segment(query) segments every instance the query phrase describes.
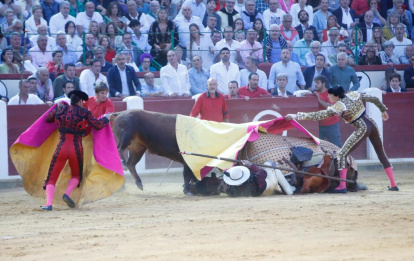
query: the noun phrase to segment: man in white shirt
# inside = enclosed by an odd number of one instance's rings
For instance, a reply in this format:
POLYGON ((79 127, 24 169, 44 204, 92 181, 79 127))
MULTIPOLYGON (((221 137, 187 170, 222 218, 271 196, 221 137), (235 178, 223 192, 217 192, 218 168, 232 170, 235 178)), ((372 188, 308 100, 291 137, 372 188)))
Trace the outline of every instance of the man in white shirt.
POLYGON ((412 45, 412 41, 411 40, 404 37, 405 29, 404 25, 402 23, 398 23, 395 27, 395 37, 391 38, 390 41, 394 43, 395 48, 394 50, 394 54, 398 57, 404 56, 405 54, 405 50, 406 46, 412 45))
POLYGON ((127 26, 133 20, 137 20, 139 21, 141 26, 140 31, 144 34, 148 33, 148 32, 150 28, 150 24, 148 21, 147 17, 144 13, 137 11, 138 6, 136 1, 132 0, 129 0, 127 3, 128 15, 127 13, 124 17, 127 23, 127 26))
POLYGON ((37 45, 38 37, 40 35, 46 35, 47 37, 47 49, 52 50, 54 50, 56 47, 56 41, 55 37, 52 37, 48 35, 48 27, 45 25, 39 25, 37 28, 37 33, 36 35, 32 35, 29 39, 33 47, 37 45))
POLYGON ((60 8, 60 12, 54 15, 50 18, 49 27, 50 32, 52 36, 56 37, 55 34, 60 31, 65 31, 65 24, 69 21, 71 21, 75 23, 76 19, 76 18, 70 15, 69 16, 70 7, 70 3, 67 1, 62 1, 59 6, 60 8))
POLYGON ((48 38, 47 35, 39 35, 37 41, 37 45, 31 48, 29 51, 32 57, 32 61, 33 65, 35 65, 36 68, 43 67, 45 66, 47 62, 52 61, 52 55, 51 50, 47 49, 48 38))
POLYGON ((157 20, 157 15, 160 8, 160 3, 158 1, 154 0, 150 2, 150 11, 146 16, 149 26, 151 26, 153 22, 157 20))
POLYGON ((327 41, 322 43, 321 47, 321 51, 328 57, 332 56, 337 54, 337 49, 336 49, 339 43, 341 43, 344 41, 339 41, 339 31, 337 27, 333 27, 329 30, 328 35, 328 39, 327 41))
MULTIPOLYGON (((101 32, 105 32, 105 24, 101 15, 97 12, 95 12, 95 4, 92 2, 86 2, 85 7, 85 12, 81 12, 77 14, 76 20, 75 22, 77 29, 79 35, 81 36, 83 32, 87 33, 89 29, 89 25, 91 21, 96 21, 100 27, 101 28, 101 32)), ((92 96, 96 95, 94 93, 92 96)))
POLYGON ((301 89, 303 90, 306 84, 304 77, 299 64, 290 60, 291 56, 289 49, 282 50, 281 59, 283 59, 279 62, 272 65, 269 75, 268 87, 269 91, 273 94, 275 89, 277 86, 275 82, 276 76, 279 73, 284 73, 288 75, 288 80, 287 91, 293 93, 297 90, 301 89), (297 83, 299 84, 300 88, 297 87, 297 83))
POLYGON ((282 19, 284 14, 286 14, 282 9, 278 8, 279 6, 278 0, 270 0, 269 3, 269 9, 265 10, 263 13, 263 19, 264 27, 268 30, 269 30, 271 25, 274 24, 281 25, 282 23, 282 19))
POLYGON ((321 52, 321 45, 319 41, 313 41, 310 45, 310 50, 305 55, 305 57, 306 67, 310 67, 315 65, 316 57, 319 54, 323 55, 325 58, 327 68, 328 67, 332 66, 332 65, 328 59, 328 58, 325 53, 321 52))
POLYGON ((212 15, 208 15, 207 20, 207 25, 204 30, 204 32, 209 34, 210 36, 212 32, 216 31, 217 21, 217 17, 215 15, 211 14, 212 15))
MULTIPOLYGON (((235 63, 242 63, 240 52, 241 49, 240 44, 238 41, 233 40, 234 34, 233 29, 231 26, 227 26, 224 30, 224 39, 220 40, 216 45, 216 61, 218 61, 222 58, 218 55, 220 51, 224 48, 228 48, 230 51, 230 62, 235 63)), ((227 89, 227 84, 226 87, 227 89)))
POLYGON ((200 18, 203 18, 206 11, 206 7, 202 0, 185 0, 185 1, 182 6, 187 6, 187 5, 191 7, 192 13, 195 17, 196 16, 200 18))
MULTIPOLYGON (((173 21, 177 28, 179 35, 179 45, 184 49, 186 49, 186 45, 190 42, 190 36, 189 25, 193 23, 197 24, 201 32, 203 30, 204 26, 203 26, 200 18, 192 15, 192 10, 190 5, 183 5, 182 9, 182 15, 179 14, 173 21)), ((205 15, 203 14, 202 18, 205 15)))
POLYGON ((246 69, 241 70, 240 73, 240 78, 241 86, 245 86, 249 83, 248 78, 251 73, 257 73, 259 76, 259 86, 261 86, 266 89, 268 84, 267 83, 267 77, 265 73, 257 68, 258 60, 254 57, 250 56, 246 58, 245 65, 246 69))
POLYGON ((190 96, 190 88, 189 75, 187 69, 187 67, 178 63, 177 58, 175 51, 169 50, 167 56, 168 64, 160 69, 160 77, 162 82, 162 86, 167 94, 171 97, 183 96, 186 97, 190 96))
POLYGON ((30 84, 28 80, 24 79, 19 82, 19 93, 10 99, 8 105, 27 105, 44 104, 42 100, 36 95, 28 93, 31 87, 30 84))
POLYGON ((217 79, 218 83, 218 91, 224 95, 228 94, 228 83, 231 81, 236 81, 240 87, 240 76, 239 67, 234 63, 230 62, 230 50, 225 47, 220 50, 220 55, 221 61, 211 66, 210 71, 210 78, 217 79))
POLYGON ((95 87, 98 83, 103 82, 107 84, 107 79, 104 75, 100 73, 102 65, 101 61, 97 59, 93 59, 92 58, 91 63, 92 64, 90 69, 83 70, 79 77, 80 79, 80 90, 88 94, 88 96, 95 96, 95 87))

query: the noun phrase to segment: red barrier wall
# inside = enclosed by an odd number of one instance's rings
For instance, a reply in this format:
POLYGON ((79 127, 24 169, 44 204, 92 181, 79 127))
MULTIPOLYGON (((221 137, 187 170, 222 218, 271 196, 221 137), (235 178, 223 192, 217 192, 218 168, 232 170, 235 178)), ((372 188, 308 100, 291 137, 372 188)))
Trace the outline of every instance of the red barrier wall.
MULTIPOLYGON (((384 123, 384 144, 387 154, 391 158, 414 158, 414 136, 410 134, 414 127, 414 118, 411 113, 414 111, 414 92, 405 93, 387 94, 382 98, 389 109, 390 119, 384 123)), ((275 110, 275 106, 279 107, 278 112, 282 115, 299 111, 309 112, 317 110, 318 103, 316 97, 312 96, 298 98, 292 97, 286 99, 278 97, 250 99, 248 102, 243 99, 231 100, 227 100, 228 107, 230 112, 230 121, 233 123, 251 122, 257 114, 266 110, 275 110)), ((10 147, 16 138, 42 114, 49 108, 45 105, 21 105, 19 106, 8 106, 8 142, 10 147)), ((150 99, 144 98, 144 107, 146 110, 173 114, 178 114, 189 115, 190 111, 194 104, 194 100, 187 98, 176 99, 172 98, 152 98, 150 99)), ((146 163, 146 168, 165 168, 169 166, 170 161, 164 158, 147 154, 146 163)), ((340 127, 343 141, 348 137, 353 130, 353 127, 341 121, 340 127)), ((307 121, 300 121, 302 125, 317 136, 318 134, 318 126, 317 122, 307 121)), ((351 155, 357 159, 362 159, 366 158, 366 141, 351 155)), ((126 104, 115 99, 114 103, 116 111, 121 111, 126 109, 126 104)), ((288 136, 302 136, 301 132, 295 131, 288 131, 288 136)), ((10 161, 10 175, 15 175, 17 174, 12 163, 10 161)), ((273 118, 273 116, 265 116, 259 120, 268 120, 273 118)), ((180 165, 174 163, 173 168, 180 165)))

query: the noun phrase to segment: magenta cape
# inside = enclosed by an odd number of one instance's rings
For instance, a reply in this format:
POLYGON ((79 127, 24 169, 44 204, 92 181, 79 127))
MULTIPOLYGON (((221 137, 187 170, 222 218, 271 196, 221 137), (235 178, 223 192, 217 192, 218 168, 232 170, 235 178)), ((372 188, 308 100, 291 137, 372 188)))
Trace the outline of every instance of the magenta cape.
MULTIPOLYGON (((84 151, 84 160, 83 179, 80 189, 75 189, 71 196, 76 203, 83 204, 97 200, 108 196, 120 189, 123 185, 125 180, 122 165, 110 124, 100 130, 93 129, 91 134, 85 136, 82 140, 84 151)), ((22 177, 25 189, 31 195, 37 198, 44 198, 44 192, 42 188, 43 183, 47 176, 50 162, 59 140, 59 135, 56 123, 47 123, 45 119, 47 115, 57 105, 54 105, 23 133, 19 137, 10 149, 10 154, 12 161, 18 172, 22 177)), ((67 163, 61 174, 56 185, 56 191, 57 203, 62 203, 61 198, 70 177, 70 168, 67 163)))

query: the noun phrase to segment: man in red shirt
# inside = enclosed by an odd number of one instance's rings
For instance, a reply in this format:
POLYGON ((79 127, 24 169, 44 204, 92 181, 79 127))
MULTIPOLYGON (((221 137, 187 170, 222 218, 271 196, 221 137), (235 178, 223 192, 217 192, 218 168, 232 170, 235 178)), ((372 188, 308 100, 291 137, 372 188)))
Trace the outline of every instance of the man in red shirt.
POLYGON ((207 88, 208 90, 200 95, 191 111, 190 116, 196 117, 200 114, 200 119, 213 121, 220 122, 229 122, 229 115, 225 101, 224 96, 217 91, 218 84, 216 79, 209 78, 207 82, 207 88))
POLYGON ((251 73, 248 78, 249 84, 246 86, 239 88, 239 94, 243 96, 246 96, 252 98, 267 96, 271 96, 266 90, 258 86, 259 80, 259 75, 256 73, 251 73))
MULTIPOLYGON (((326 140, 338 146, 338 147, 342 147, 341 136, 339 126, 339 120, 338 116, 333 116, 319 121, 319 138, 326 140)), ((328 107, 332 105, 328 97, 328 92, 326 86, 328 81, 326 77, 321 75, 314 78, 315 86, 315 90, 314 94, 317 96, 319 103, 318 109, 323 110, 328 107)))
POLYGON ((92 114, 95 118, 99 118, 101 115, 109 113, 113 113, 115 111, 113 103, 108 97, 109 88, 107 84, 103 82, 99 82, 95 87, 95 90, 96 96, 92 97, 89 98, 87 102, 84 103, 84 107, 88 109, 92 114))

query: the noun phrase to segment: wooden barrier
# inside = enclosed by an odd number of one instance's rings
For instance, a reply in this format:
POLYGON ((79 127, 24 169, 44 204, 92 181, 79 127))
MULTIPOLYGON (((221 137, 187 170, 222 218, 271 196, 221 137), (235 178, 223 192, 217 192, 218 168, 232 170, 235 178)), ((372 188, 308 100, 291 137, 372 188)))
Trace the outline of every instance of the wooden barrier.
MULTIPOLYGON (((389 109, 389 113, 390 119, 384 123, 384 146, 388 156, 391 158, 414 158, 414 136, 410 133, 414 128, 414 118, 411 113, 414 109, 414 92, 406 93, 389 93, 383 96, 383 101, 389 109)), ((316 111, 318 108, 318 103, 315 96, 308 96, 304 97, 290 97, 286 99, 279 97, 257 98, 246 101, 242 99, 226 100, 230 114, 230 122, 237 123, 249 122, 255 120, 270 120, 276 116, 269 114, 277 112, 281 115, 301 111, 305 112, 316 111), (263 114, 262 118, 257 116, 263 114)), ((10 147, 20 134, 49 108, 45 105, 21 105, 17 106, 7 106, 8 143, 10 147)), ((148 99, 144 98, 144 108, 149 111, 161 112, 171 114, 178 114, 189 115, 194 104, 194 100, 187 98, 166 98, 148 99)), ((170 160, 146 153, 146 169, 165 168, 169 166, 170 160)), ((366 142, 364 141, 351 155, 357 159, 367 159, 366 142)), ((350 125, 344 123, 341 119, 340 126, 343 142, 353 132, 354 128, 350 125)), ((318 134, 318 123, 311 121, 301 121, 300 123, 311 132, 317 136, 318 134)), ((126 109, 125 103, 120 101, 114 101, 115 111, 121 111, 126 109)), ((299 131, 293 130, 288 132, 288 136, 304 136, 299 131)), ((17 175, 13 165, 10 163, 10 175, 17 175)), ((180 165, 174 164, 173 167, 180 165)))

